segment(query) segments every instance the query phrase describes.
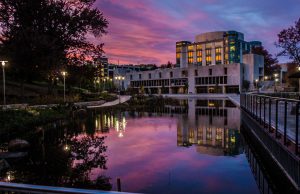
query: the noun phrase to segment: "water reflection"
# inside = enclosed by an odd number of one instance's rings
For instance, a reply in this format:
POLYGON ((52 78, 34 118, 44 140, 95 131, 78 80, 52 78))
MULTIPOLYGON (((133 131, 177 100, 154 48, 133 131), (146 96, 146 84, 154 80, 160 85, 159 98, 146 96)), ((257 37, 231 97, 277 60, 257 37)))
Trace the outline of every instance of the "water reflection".
POLYGON ((191 99, 189 100, 180 100, 176 104, 158 108, 160 112, 136 112, 102 111, 92 112, 88 118, 80 120, 61 121, 44 126, 25 138, 33 145, 28 157, 21 162, 11 162, 11 168, 0 176, 9 178, 9 181, 48 185, 68 186, 86 188, 95 188, 116 190, 116 179, 121 178, 123 191, 153 193, 252 193, 259 193, 244 154, 240 136, 240 110, 227 100, 203 100, 191 99))
POLYGON ((236 155, 241 154, 243 150, 240 144, 240 136, 239 132, 240 124, 240 117, 239 119, 240 112, 237 108, 232 105, 228 106, 228 101, 222 100, 189 100, 188 115, 181 115, 177 125, 177 145, 180 146, 188 147, 192 145, 196 145, 196 149, 199 153, 219 156, 228 155, 236 155))

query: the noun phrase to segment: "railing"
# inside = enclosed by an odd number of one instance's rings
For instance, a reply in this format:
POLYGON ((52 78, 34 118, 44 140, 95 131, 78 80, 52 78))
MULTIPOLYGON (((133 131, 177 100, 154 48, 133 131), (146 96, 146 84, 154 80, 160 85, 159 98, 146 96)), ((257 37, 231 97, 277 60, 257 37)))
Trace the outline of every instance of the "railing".
POLYGON ((274 93, 266 93, 265 95, 273 97, 286 98, 300 100, 299 97, 300 97, 300 93, 298 92, 278 92, 274 93))
POLYGON ((271 133, 275 133, 275 139, 282 140, 282 144, 292 151, 297 155, 299 154, 299 110, 300 100, 291 99, 275 97, 257 94, 241 94, 241 105, 242 109, 249 113, 251 117, 255 119, 266 129, 271 133))
MULTIPOLYGON (((94 190, 79 189, 71 188, 58 187, 46 186, 33 185, 25 184, 9 183, 5 182, 0 182, 0 193, 3 194, 46 194, 44 193, 51 194, 100 194, 122 194, 119 192, 104 191, 94 190)), ((124 192, 121 193, 124 194, 124 192)))

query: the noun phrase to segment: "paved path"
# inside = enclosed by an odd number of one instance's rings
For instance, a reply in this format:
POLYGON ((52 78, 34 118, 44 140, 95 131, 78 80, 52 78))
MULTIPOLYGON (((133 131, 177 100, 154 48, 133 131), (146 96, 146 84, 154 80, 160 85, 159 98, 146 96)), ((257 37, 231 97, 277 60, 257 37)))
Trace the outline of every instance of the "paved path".
POLYGON ((237 95, 232 94, 234 95, 229 95, 227 96, 230 100, 231 101, 237 106, 240 107, 240 95, 237 94, 237 95))
POLYGON ((106 107, 118 105, 119 103, 123 103, 127 101, 132 97, 130 96, 119 96, 121 97, 116 100, 109 102, 107 102, 101 105, 95 106, 87 106, 88 109, 97 108, 106 107))

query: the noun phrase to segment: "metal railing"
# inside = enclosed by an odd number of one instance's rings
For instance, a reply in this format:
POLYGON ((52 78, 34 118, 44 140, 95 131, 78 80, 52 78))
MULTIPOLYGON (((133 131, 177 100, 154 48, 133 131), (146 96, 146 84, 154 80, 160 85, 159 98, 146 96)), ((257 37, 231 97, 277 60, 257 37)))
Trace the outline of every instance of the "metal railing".
POLYGON ((279 139, 283 138, 283 145, 290 148, 293 147, 295 155, 299 155, 299 110, 300 100, 290 99, 277 97, 273 97, 264 95, 256 94, 247 94, 243 93, 245 94, 241 94, 241 108, 250 114, 251 117, 255 119, 265 128, 271 133, 275 132, 275 138, 279 139))
POLYGON ((0 183, 0 193, 3 194, 46 194, 44 193, 51 194, 101 194, 124 194, 124 192, 103 191, 97 190, 88 190, 84 189, 66 188, 62 187, 44 186, 37 185, 23 184, 2 182, 1 182, 0 183))

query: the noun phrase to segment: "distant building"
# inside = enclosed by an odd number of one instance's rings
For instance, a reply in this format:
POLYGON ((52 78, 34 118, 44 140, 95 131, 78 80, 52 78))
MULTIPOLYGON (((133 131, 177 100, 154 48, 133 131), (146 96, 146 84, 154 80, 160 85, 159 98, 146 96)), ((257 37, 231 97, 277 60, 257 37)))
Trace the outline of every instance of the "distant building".
POLYGON ((97 71, 95 76, 96 76, 99 81, 103 81, 107 79, 108 75, 108 58, 104 56, 96 59, 94 59, 94 65, 97 67, 97 71))
POLYGON ((211 32, 197 35, 194 43, 187 41, 181 41, 176 43, 176 58, 177 68, 156 69, 151 71, 135 72, 130 72, 126 73, 125 88, 130 88, 138 92, 142 92, 152 94, 179 94, 216 93, 234 93, 241 92, 244 80, 250 81, 250 88, 254 88, 254 83, 256 79, 263 79, 264 73, 264 60, 263 56, 257 55, 251 53, 251 48, 257 46, 261 46, 261 43, 257 41, 246 42, 242 33, 234 31, 229 31, 225 32, 211 32))

